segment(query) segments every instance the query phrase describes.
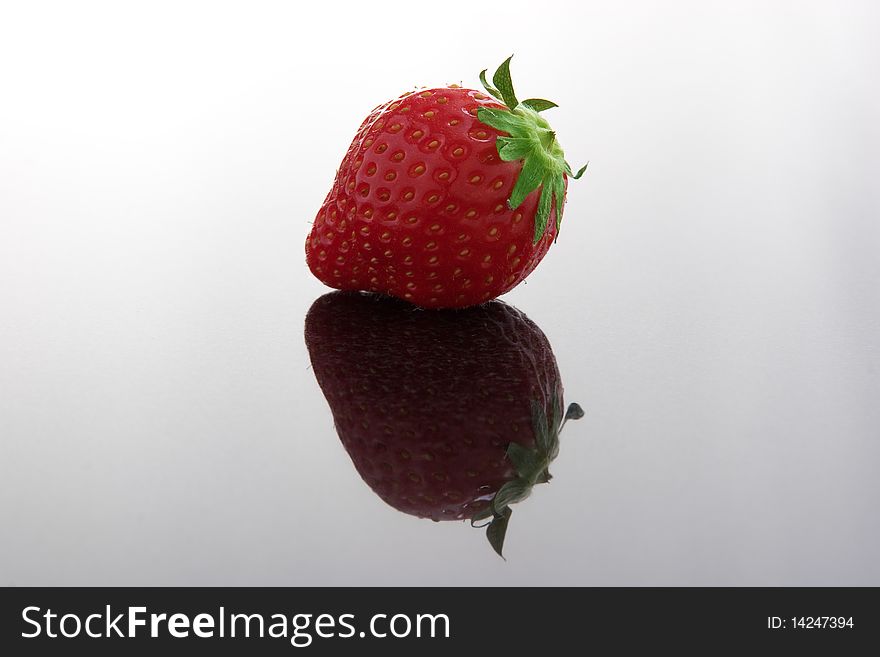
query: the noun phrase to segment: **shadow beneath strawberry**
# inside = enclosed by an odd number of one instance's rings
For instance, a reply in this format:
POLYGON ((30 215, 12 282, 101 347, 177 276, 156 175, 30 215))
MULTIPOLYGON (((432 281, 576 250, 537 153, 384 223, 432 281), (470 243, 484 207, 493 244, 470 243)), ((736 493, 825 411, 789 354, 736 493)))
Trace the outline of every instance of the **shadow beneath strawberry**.
POLYGON ((547 338, 536 325, 518 310, 498 300, 464 310, 423 311, 405 302, 369 294, 334 292, 316 299, 305 319, 305 337, 315 376, 330 406, 338 435, 362 478, 387 504, 407 514, 434 520, 470 520, 474 526, 484 522, 491 546, 501 555, 512 505, 528 497, 534 485, 550 481, 549 465, 559 452, 559 434, 566 421, 584 416, 580 406, 572 403, 563 414, 563 390, 556 361, 547 338))

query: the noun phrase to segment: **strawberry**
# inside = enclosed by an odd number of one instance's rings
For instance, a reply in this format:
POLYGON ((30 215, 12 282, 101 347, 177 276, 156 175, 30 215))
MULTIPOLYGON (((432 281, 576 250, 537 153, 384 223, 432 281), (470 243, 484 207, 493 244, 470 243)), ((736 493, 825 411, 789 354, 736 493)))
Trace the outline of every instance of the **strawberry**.
POLYGON ((387 504, 405 513, 434 520, 490 520, 486 535, 500 556, 512 504, 528 497, 534 484, 549 481, 548 466, 558 453, 558 435, 565 420, 583 416, 581 408, 573 403, 563 417, 562 385, 550 343, 538 327, 516 309, 497 300, 468 310, 423 312, 402 301, 370 294, 334 292, 317 299, 306 317, 305 336, 315 376, 330 406, 338 435, 363 480, 387 504))
POLYGON ((316 277, 332 288, 386 293, 426 308, 466 307, 493 299, 515 287, 533 271, 558 235, 569 176, 580 178, 586 166, 573 175, 554 132, 540 113, 557 105, 544 99, 516 100, 507 59, 496 72, 490 86, 483 71, 479 76, 488 93, 454 86, 413 91, 377 107, 363 122, 340 165, 334 183, 318 213, 306 243, 307 264, 316 277))

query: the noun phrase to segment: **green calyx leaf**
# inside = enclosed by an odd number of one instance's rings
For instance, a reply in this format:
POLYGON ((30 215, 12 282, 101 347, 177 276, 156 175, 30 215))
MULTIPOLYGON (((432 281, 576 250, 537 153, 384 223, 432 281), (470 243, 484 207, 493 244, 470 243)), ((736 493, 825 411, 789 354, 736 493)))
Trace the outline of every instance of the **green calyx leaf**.
POLYGON ((550 400, 551 415, 549 419, 542 402, 535 400, 531 401, 531 410, 535 447, 531 448, 518 443, 511 442, 508 446, 506 454, 516 471, 517 476, 504 484, 494 495, 489 506, 471 519, 472 526, 481 521, 492 519, 486 524, 478 526, 487 526, 487 537, 494 550, 503 558, 502 549, 511 513, 510 506, 527 498, 536 484, 550 482, 549 464, 557 457, 559 450, 559 435, 567 420, 583 417, 584 412, 578 404, 571 404, 563 416, 561 399, 553 395, 550 400))
POLYGON ((511 56, 502 63, 493 75, 492 84, 488 83, 485 69, 480 74, 480 81, 488 93, 505 105, 505 109, 481 107, 477 110, 478 119, 487 125, 507 134, 497 138, 496 144, 501 161, 523 161, 523 167, 508 200, 509 208, 514 209, 520 206, 528 195, 537 190, 541 189, 535 218, 533 242, 537 244, 546 232, 551 212, 555 207, 557 237, 560 229, 564 206, 566 178, 579 179, 587 169, 586 165, 575 174, 565 159, 564 153, 550 125, 539 113, 558 105, 549 100, 534 98, 518 101, 513 86, 510 71, 511 56))
POLYGON ((584 417, 585 413, 583 409, 580 405, 576 403, 571 403, 568 408, 565 415, 565 420, 573 419, 575 420, 580 419, 584 417))
POLYGON ((551 445, 551 436, 548 424, 547 416, 541 403, 535 400, 531 401, 531 412, 534 436, 538 449, 544 452, 549 452, 551 445))
POLYGON ((541 99, 526 99, 521 103, 537 112, 541 112, 551 108, 558 107, 558 105, 549 100, 541 99))
POLYGON ((503 546, 510 518, 513 512, 508 506, 503 513, 497 516, 488 524, 486 532, 487 538, 491 546, 499 556, 506 560, 503 554, 503 546))
POLYGON ((574 179, 578 179, 584 174, 588 167, 589 162, 580 168, 576 174, 572 174, 571 168, 569 166, 566 171, 568 175, 574 179))
POLYGON ((503 98, 500 93, 497 89, 489 85, 487 81, 486 76, 487 71, 485 68, 479 75, 481 83, 488 93, 497 99, 503 102, 503 98))
POLYGON ((510 108, 514 108, 519 104, 514 91, 509 66, 513 55, 510 55, 499 67, 493 76, 493 83, 500 94, 505 104, 510 108))
POLYGON ((538 469, 539 465, 539 456, 535 450, 531 450, 517 443, 510 443, 507 452, 507 456, 515 467, 519 477, 525 478, 538 469))

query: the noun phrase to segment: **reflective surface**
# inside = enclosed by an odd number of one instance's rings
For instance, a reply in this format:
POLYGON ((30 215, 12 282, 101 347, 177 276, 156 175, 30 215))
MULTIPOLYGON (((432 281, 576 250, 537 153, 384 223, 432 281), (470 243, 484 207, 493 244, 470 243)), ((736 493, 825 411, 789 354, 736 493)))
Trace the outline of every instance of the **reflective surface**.
POLYGON ((539 328, 517 309, 498 301, 462 310, 422 311, 408 303, 376 295, 338 292, 318 298, 307 315, 305 333, 313 370, 333 414, 335 428, 359 475, 382 500, 401 512, 435 521, 470 520, 472 526, 484 527, 491 546, 501 557, 513 506, 529 497, 535 485, 550 483, 550 466, 559 453, 559 435, 566 421, 583 417, 583 409, 575 402, 565 411, 562 382, 551 346, 539 328))
POLYGON ((371 41, 374 75, 345 75, 344 102, 315 107, 314 98, 339 98, 338 72, 361 60, 354 32, 376 20, 365 5, 340 26, 322 6, 306 17, 285 5, 140 13, 110 5, 0 15, 0 455, 0 584, 757 584, 880 584, 877 464, 880 460, 880 216, 876 4, 801 4, 797 13, 763 3, 707 8, 701 3, 612 8, 583 2, 561 26, 552 56, 518 23, 502 24, 487 41, 483 25, 500 20, 489 7, 466 5, 470 22, 415 7, 394 21, 430 24, 473 45, 440 57, 427 49, 401 60, 395 39, 371 41), (391 508, 362 480, 338 436, 304 339, 305 314, 326 289, 308 274, 302 244, 352 133, 371 107, 415 84, 474 83, 477 71, 510 54, 513 43, 521 92, 559 102, 552 121, 571 160, 592 162, 585 178, 570 191, 562 235, 531 278, 503 298, 534 321, 551 345, 568 401, 580 402, 587 415, 565 427, 551 482, 514 507, 502 562, 467 521, 434 523, 391 508))

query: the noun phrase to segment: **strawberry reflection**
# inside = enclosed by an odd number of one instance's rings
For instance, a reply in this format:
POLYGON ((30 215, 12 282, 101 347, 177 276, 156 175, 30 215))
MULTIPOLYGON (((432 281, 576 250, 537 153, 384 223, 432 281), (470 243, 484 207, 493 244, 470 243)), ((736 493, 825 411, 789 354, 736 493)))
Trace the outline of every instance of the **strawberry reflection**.
POLYGON ((546 336, 523 313, 499 300, 465 310, 423 311, 398 300, 366 294, 336 292, 317 298, 306 317, 305 336, 315 375, 331 409, 338 434, 360 476, 387 504, 405 513, 434 520, 469 520, 475 525, 485 524, 490 545, 501 555, 512 505, 528 497, 534 485, 550 481, 549 465, 559 452, 559 433, 567 420, 581 418, 584 412, 574 403, 563 413, 563 390, 556 361, 546 336))

